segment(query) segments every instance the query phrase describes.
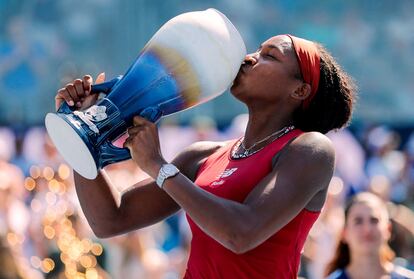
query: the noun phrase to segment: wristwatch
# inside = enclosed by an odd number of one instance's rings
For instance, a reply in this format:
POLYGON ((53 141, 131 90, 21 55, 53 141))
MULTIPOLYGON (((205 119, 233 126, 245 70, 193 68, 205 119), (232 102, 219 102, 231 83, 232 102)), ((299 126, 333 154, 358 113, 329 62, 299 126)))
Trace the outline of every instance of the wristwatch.
POLYGON ((165 180, 167 179, 175 176, 180 172, 178 168, 172 164, 164 164, 159 171, 156 181, 157 185, 161 188, 165 180))

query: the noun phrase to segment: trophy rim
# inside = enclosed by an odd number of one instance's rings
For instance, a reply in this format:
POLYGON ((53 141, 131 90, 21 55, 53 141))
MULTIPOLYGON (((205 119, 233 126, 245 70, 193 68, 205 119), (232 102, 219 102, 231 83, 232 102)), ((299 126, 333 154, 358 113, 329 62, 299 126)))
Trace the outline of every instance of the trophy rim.
POLYGON ((48 113, 45 118, 45 126, 49 136, 58 151, 64 160, 71 168, 82 176, 88 179, 93 179, 97 177, 98 173, 98 169, 96 165, 96 162, 90 150, 87 145, 83 140, 76 127, 72 126, 66 119, 64 119, 59 115, 55 113, 48 113))

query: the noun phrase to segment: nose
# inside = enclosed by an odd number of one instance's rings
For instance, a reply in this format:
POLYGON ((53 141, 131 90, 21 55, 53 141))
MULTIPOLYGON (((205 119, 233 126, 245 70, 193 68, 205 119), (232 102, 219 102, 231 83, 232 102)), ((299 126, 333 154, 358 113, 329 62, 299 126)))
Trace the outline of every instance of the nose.
POLYGON ((257 63, 258 59, 257 54, 258 56, 257 52, 255 53, 247 54, 245 57, 244 62, 245 64, 254 65, 257 63))
POLYGON ((372 224, 368 222, 367 222, 363 225, 362 230, 363 234, 366 236, 368 236, 372 234, 375 229, 375 225, 372 224))

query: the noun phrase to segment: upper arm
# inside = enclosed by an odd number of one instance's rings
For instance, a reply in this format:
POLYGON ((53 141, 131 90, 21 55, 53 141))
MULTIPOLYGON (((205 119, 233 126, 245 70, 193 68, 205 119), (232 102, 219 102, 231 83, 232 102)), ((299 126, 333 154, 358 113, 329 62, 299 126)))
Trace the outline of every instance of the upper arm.
POLYGON ((248 206, 252 222, 251 226, 255 231, 257 241, 262 242, 279 230, 297 215, 300 211, 306 207, 317 194, 326 190, 328 186, 333 173, 334 165, 334 151, 330 140, 324 135, 317 133, 307 133, 300 136, 291 143, 285 150, 276 163, 272 172, 259 183, 246 199, 244 203, 248 206))

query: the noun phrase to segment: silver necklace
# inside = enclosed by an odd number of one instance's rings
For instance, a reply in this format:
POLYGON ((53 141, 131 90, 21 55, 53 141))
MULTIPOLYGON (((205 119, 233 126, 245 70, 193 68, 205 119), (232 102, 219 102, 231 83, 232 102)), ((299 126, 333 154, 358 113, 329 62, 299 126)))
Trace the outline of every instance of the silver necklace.
POLYGON ((233 148, 231 156, 234 159, 246 158, 258 152, 263 149, 266 145, 256 150, 252 149, 257 146, 259 144, 264 142, 277 135, 276 137, 269 142, 269 144, 273 142, 279 138, 285 135, 291 131, 295 128, 292 124, 283 128, 275 132, 256 142, 251 146, 248 148, 245 147, 244 142, 244 137, 240 138, 233 148), (244 151, 244 152, 240 153, 236 153, 240 147, 242 147, 244 151))

